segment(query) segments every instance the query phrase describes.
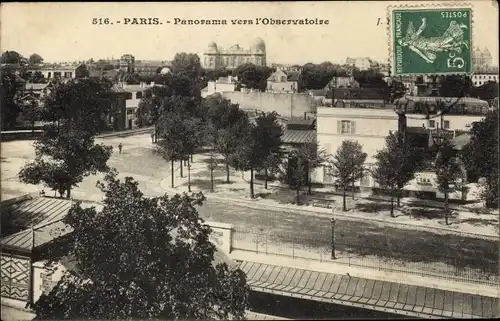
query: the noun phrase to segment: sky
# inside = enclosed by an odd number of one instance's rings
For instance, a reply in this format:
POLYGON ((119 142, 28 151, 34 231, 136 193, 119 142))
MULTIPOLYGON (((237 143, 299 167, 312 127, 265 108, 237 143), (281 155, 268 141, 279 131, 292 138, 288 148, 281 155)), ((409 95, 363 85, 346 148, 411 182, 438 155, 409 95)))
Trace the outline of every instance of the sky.
MULTIPOLYGON (((120 57, 123 53, 130 53, 138 59, 171 60, 176 52, 189 52, 202 54, 210 42, 216 42, 221 48, 237 44, 247 49, 257 36, 262 38, 266 44, 268 62, 297 64, 329 62, 344 63, 346 57, 369 57, 380 62, 388 62, 389 42, 387 19, 388 6, 393 5, 415 4, 417 2, 373 1, 325 1, 321 2, 286 2, 152 3, 70 3, 2 3, 0 11, 0 51, 15 50, 25 56, 35 53, 40 54, 46 62, 67 61, 120 57), (301 25, 283 26, 255 24, 256 18, 281 19, 321 19, 330 21, 328 25, 301 25), (227 19, 228 25, 174 25, 174 18, 183 19, 227 19), (157 18, 164 24, 152 25, 137 25, 125 24, 126 18, 157 18), (92 25, 93 18, 109 18, 113 25, 92 25), (232 19, 252 20, 254 25, 232 25, 232 19)), ((494 0, 469 0, 473 5, 474 18, 473 33, 473 47, 489 48, 494 61, 498 61, 498 6, 494 0)), ((434 2, 422 1, 427 7, 434 2)))

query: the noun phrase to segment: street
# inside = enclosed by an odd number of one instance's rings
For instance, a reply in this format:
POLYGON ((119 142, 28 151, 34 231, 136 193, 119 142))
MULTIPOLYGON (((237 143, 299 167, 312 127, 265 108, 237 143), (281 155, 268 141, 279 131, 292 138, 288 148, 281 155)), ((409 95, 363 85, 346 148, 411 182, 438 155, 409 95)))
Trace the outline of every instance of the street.
MULTIPOLYGON (((479 269, 489 274, 498 272, 498 243, 493 241, 445 233, 438 234, 423 231, 390 227, 381 223, 368 220, 362 221, 354 221, 338 218, 334 232, 338 250, 352 250, 358 254, 388 256, 419 262, 446 262, 461 266, 479 269)), ((232 224, 237 231, 245 231, 254 233, 265 232, 278 242, 289 244, 293 242, 305 244, 311 247, 328 247, 331 243, 331 226, 329 217, 308 212, 300 213, 267 208, 251 208, 242 204, 211 199, 208 190, 206 203, 199 209, 201 217, 206 220, 232 224)), ((166 192, 161 183, 166 180, 170 185, 170 166, 165 160, 151 152, 153 147, 149 134, 124 137, 113 137, 95 140, 114 147, 114 152, 107 164, 119 171, 120 177, 131 176, 139 183, 139 188, 148 196, 160 196, 166 192), (119 154, 117 145, 123 143, 123 152, 119 154)), ((40 187, 23 184, 18 181, 17 174, 24 163, 34 157, 33 149, 29 141, 2 143, 2 197, 20 195, 24 193, 40 191, 40 187)), ((72 193, 73 198, 100 202, 103 194, 95 187, 97 180, 102 179, 103 175, 87 177, 72 193)))

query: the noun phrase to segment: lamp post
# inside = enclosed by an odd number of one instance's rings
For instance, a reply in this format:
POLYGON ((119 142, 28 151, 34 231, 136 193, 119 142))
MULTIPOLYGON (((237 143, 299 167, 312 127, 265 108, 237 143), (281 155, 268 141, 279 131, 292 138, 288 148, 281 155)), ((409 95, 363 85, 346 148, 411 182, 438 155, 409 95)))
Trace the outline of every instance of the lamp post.
POLYGON ((189 161, 189 158, 187 162, 188 176, 188 191, 191 192, 191 188, 190 175, 191 165, 189 161))
POLYGON ((335 218, 332 217, 331 220, 331 257, 332 259, 336 259, 335 252, 335 222, 336 224, 335 218))

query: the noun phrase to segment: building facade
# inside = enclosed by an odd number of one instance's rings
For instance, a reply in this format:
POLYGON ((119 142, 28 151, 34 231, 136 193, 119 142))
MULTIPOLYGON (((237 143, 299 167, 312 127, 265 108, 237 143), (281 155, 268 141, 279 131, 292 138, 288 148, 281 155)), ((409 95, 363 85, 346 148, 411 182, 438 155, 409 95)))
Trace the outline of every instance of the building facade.
POLYGON ((267 81, 267 91, 274 92, 286 92, 293 93, 298 92, 300 88, 301 78, 301 73, 298 71, 288 71, 278 70, 271 74, 267 81))
POLYGON ((366 57, 362 57, 352 58, 348 57, 347 59, 346 57, 346 65, 351 66, 349 67, 354 67, 360 70, 368 70, 373 64, 372 60, 370 58, 366 57))
MULTIPOLYGON (((395 112, 396 106, 387 105, 383 108, 359 108, 317 107, 317 136, 318 146, 328 154, 334 155, 345 139, 359 142, 367 155, 366 164, 367 171, 361 180, 355 183, 355 186, 366 189, 373 189, 378 187, 370 172, 376 161, 375 156, 379 150, 383 149, 385 145, 385 140, 389 133, 397 131, 400 125, 398 114, 395 112)), ((420 110, 410 109, 405 114, 405 126, 408 132, 421 131, 425 137, 431 138, 441 131, 446 131, 450 138, 454 139, 471 128, 473 122, 480 121, 487 110, 487 103, 481 100, 457 102, 457 106, 464 104, 473 109, 478 109, 473 112, 456 111, 445 115, 427 118, 420 110)), ((334 178, 330 175, 327 166, 316 170, 312 177, 315 182, 328 185, 334 185, 334 178)), ((434 173, 421 172, 416 174, 414 181, 410 182, 408 188, 420 191, 419 186, 429 182, 419 183, 424 178, 435 177, 434 173)), ((425 192, 431 192, 438 197, 440 196, 435 185, 425 187, 425 192)))
POLYGON ((203 54, 203 67, 207 69, 219 69, 223 68, 230 69, 234 69, 243 64, 250 63, 260 66, 266 66, 266 49, 264 41, 258 37, 252 44, 248 50, 240 47, 237 43, 227 49, 219 48, 216 43, 212 42, 209 44, 207 49, 203 54))
POLYGON ((474 69, 479 70, 481 70, 486 69, 490 67, 492 62, 492 56, 490 52, 486 47, 482 51, 478 46, 474 51, 472 56, 474 69))
POLYGON ((121 71, 128 72, 134 72, 135 70, 135 58, 133 55, 129 54, 125 54, 123 55, 122 55, 119 61, 119 68, 121 71))
POLYGON ((61 78, 68 79, 72 79, 84 77, 88 76, 88 70, 86 64, 79 64, 77 65, 68 65, 60 66, 56 65, 50 66, 50 65, 39 68, 33 69, 28 70, 28 73, 32 73, 39 72, 43 75, 43 78, 48 79, 52 79, 56 78, 63 79, 61 78))
POLYGON ((237 83, 237 77, 228 76, 226 77, 219 77, 217 80, 213 81, 209 81, 207 85, 208 86, 203 89, 202 90, 202 97, 206 97, 216 93, 232 92, 236 91, 237 83))
POLYGON ((474 73, 471 78, 473 85, 477 87, 485 84, 489 82, 497 82, 498 84, 499 77, 498 73, 491 73, 486 72, 482 73, 474 73))

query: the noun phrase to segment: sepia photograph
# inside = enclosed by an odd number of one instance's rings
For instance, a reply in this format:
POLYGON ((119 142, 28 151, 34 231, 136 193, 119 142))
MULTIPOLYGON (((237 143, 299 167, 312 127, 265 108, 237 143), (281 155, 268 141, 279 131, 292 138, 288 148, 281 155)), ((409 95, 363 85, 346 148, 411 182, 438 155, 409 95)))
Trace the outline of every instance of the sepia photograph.
POLYGON ((499 3, 493 0, 380 1, 99 2, 5 2, 0 4, 0 109, 1 321, 56 320, 304 320, 500 318, 499 143, 499 3))

